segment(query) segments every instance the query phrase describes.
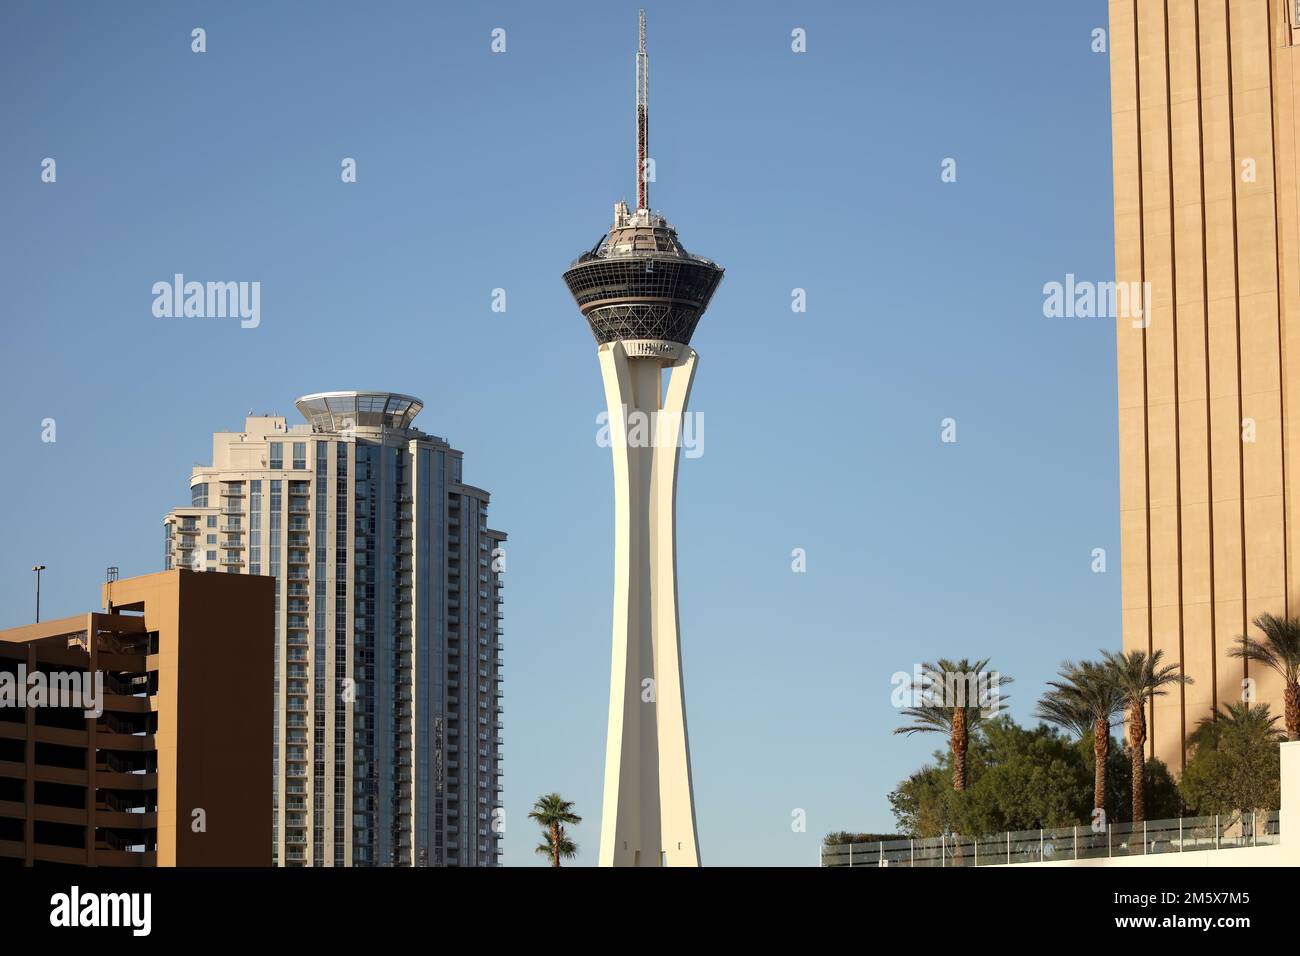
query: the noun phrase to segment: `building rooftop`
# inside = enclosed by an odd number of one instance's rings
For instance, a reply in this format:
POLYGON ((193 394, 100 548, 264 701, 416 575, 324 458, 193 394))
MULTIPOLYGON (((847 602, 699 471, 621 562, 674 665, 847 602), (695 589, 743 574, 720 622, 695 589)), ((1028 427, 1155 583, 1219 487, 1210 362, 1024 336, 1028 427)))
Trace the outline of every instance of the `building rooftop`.
POLYGON ((412 396, 384 391, 335 391, 311 394, 301 397, 295 403, 301 414, 310 422, 313 431, 336 433, 359 428, 378 428, 407 429, 423 407, 422 401, 412 396))

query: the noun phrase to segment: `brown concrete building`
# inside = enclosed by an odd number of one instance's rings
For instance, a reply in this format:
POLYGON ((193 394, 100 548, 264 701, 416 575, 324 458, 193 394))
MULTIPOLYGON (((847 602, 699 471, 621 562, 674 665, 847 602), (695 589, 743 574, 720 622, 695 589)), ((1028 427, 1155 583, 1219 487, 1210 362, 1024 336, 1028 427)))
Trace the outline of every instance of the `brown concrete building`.
POLYGON ((1123 641, 1125 649, 1161 649, 1196 682, 1157 700, 1150 713, 1150 752, 1181 772, 1187 736, 1214 706, 1241 698, 1243 677, 1256 679, 1257 697, 1281 713, 1281 687, 1277 676, 1228 657, 1228 651, 1258 613, 1297 614, 1299 559, 1294 521, 1296 479, 1300 472, 1300 344, 1300 207, 1297 202, 1298 14, 1294 0, 1113 0, 1109 4, 1117 281, 1149 283, 1150 307, 1145 322, 1121 315, 1117 324, 1123 572, 1123 641))
POLYGON ((174 570, 106 584, 103 613, 92 612, 0 632, 0 865, 199 866, 270 866, 271 806, 264 783, 271 771, 274 586, 270 578, 174 570), (82 684, 79 697, 53 697, 53 688, 101 672, 102 692, 82 684), (44 699, 30 695, 36 685, 49 689, 44 699), (15 690, 29 692, 16 704, 15 690))

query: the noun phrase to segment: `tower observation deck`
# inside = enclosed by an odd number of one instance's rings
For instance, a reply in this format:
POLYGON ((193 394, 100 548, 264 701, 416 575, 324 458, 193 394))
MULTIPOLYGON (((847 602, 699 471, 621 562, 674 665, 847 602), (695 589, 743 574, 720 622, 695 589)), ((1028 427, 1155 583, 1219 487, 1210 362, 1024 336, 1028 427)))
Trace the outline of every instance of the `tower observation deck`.
POLYGON ((687 347, 696 326, 721 281, 724 270, 712 260, 688 253, 668 220, 650 210, 648 193, 652 163, 648 156, 648 59, 644 10, 640 16, 640 42, 637 57, 636 105, 637 207, 633 212, 622 200, 615 205, 613 226, 593 247, 573 262, 563 277, 600 346, 617 340, 668 343, 687 347))
POLYGON ((598 345, 617 340, 657 340, 687 346, 725 271, 711 260, 688 253, 667 219, 646 209, 631 213, 624 202, 617 203, 613 227, 591 250, 579 257, 563 275, 570 291, 589 324, 598 345))

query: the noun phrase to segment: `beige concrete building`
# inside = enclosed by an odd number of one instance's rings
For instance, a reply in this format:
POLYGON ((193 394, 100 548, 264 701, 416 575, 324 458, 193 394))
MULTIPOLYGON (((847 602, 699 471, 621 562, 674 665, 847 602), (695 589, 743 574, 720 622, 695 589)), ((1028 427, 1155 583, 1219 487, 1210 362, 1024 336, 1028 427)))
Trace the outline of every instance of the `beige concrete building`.
POLYGON ((102 610, 0 631, 0 865, 161 866, 268 866, 271 862, 271 808, 260 785, 271 769, 273 587, 270 579, 197 574, 174 570, 106 584, 102 610), (12 690, 57 686, 64 692, 18 698, 12 690), (98 678, 98 690, 85 683, 87 674, 98 678))
POLYGON ((1257 696, 1281 713, 1281 686, 1275 675, 1230 659, 1228 650, 1259 613, 1296 614, 1300 565, 1294 521, 1300 459, 1300 206, 1297 202, 1300 32, 1295 0, 1112 0, 1109 4, 1117 282, 1148 283, 1149 309, 1145 316, 1120 315, 1117 324, 1123 572, 1123 647, 1162 650, 1196 682, 1157 701, 1150 712, 1150 752, 1181 772, 1187 736, 1216 705, 1241 698, 1243 678, 1257 679, 1257 696))
POLYGON ((413 397, 384 392, 329 392, 298 399, 306 424, 290 424, 281 416, 249 416, 242 431, 214 434, 212 465, 195 467, 190 477, 191 504, 165 516, 167 566, 274 578, 274 676, 273 769, 266 798, 274 813, 274 862, 287 866, 496 866, 500 850, 502 596, 505 534, 487 527, 488 492, 462 482, 462 452, 411 425, 423 404, 413 397))

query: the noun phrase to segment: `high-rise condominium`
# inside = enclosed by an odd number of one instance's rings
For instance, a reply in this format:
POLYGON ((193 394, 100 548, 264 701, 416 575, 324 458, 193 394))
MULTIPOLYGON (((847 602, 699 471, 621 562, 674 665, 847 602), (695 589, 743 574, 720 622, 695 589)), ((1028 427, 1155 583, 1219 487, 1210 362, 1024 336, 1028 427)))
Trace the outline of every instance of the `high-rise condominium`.
POLYGON ((1300 611, 1300 543, 1294 519, 1300 466, 1300 272, 1300 154, 1296 135, 1300 114, 1300 11, 1292 0, 1109 0, 1117 280, 1130 289, 1147 282, 1151 304, 1145 315, 1122 315, 1117 323, 1123 568, 1123 644, 1127 650, 1162 651, 1195 681, 1156 699, 1148 714, 1149 750, 1178 772, 1184 763, 1187 737, 1212 709, 1250 694, 1282 713, 1282 685, 1275 673, 1232 657, 1229 651, 1259 613, 1294 614, 1300 611))
POLYGON ((462 452, 411 426, 423 403, 394 393, 349 391, 307 395, 296 403, 308 424, 288 425, 282 416, 248 416, 243 431, 215 433, 212 465, 192 469, 190 507, 177 507, 166 516, 166 566, 275 578, 274 773, 274 859, 280 865, 495 866, 500 850, 496 808, 500 805, 501 593, 505 535, 487 527, 489 493, 462 482, 462 452))

